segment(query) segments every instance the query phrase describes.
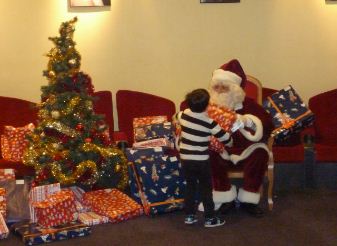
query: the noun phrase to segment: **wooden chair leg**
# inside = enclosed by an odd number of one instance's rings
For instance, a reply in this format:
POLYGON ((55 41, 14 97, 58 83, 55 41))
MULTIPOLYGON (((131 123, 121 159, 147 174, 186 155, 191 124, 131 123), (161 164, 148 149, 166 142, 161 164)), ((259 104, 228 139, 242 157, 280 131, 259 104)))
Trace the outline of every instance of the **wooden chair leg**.
POLYGON ((267 173, 268 177, 268 203, 269 211, 272 211, 273 207, 273 193, 274 177, 274 164, 270 165, 269 164, 267 173))

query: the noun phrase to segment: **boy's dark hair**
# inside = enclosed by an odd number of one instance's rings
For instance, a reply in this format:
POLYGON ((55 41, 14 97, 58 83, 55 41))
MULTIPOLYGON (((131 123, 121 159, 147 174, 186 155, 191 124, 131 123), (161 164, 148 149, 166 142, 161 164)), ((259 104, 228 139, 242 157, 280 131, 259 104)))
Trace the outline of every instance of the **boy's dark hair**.
POLYGON ((196 89, 186 95, 185 99, 189 108, 190 108, 192 112, 200 113, 205 111, 209 103, 210 96, 207 90, 205 89, 196 89))

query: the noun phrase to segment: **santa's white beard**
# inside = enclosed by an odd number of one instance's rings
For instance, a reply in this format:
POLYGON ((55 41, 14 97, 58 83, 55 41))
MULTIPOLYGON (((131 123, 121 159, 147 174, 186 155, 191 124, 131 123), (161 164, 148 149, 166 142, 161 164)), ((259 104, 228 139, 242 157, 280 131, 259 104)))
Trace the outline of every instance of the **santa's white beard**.
POLYGON ((236 109, 238 105, 241 105, 245 97, 245 93, 241 87, 237 85, 234 84, 229 86, 229 90, 226 92, 219 93, 212 88, 212 86, 209 90, 210 96, 210 102, 217 105, 225 107, 229 109, 234 110, 236 109))

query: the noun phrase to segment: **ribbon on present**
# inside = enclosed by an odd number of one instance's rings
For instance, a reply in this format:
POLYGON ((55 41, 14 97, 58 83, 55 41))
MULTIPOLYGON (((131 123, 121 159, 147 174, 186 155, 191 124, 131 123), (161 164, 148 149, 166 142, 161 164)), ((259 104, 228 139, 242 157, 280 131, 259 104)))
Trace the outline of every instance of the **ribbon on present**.
POLYGON ((279 127, 273 130, 272 134, 275 135, 276 135, 281 131, 285 129, 289 129, 295 125, 297 121, 312 113, 311 110, 306 111, 305 113, 301 115, 294 119, 287 117, 283 114, 279 108, 274 102, 270 96, 267 97, 267 98, 271 104, 279 114, 281 116, 282 120, 282 126, 279 127))

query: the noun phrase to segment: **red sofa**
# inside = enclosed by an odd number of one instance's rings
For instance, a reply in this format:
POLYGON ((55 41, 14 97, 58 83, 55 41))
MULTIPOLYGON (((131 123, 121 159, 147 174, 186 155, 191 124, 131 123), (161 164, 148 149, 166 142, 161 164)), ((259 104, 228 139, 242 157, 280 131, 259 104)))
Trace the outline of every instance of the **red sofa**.
POLYGON ((116 103, 118 118, 118 124, 120 132, 125 134, 129 146, 132 146, 133 142, 133 127, 132 123, 134 118, 138 117, 163 115, 167 116, 168 120, 171 121, 173 115, 175 114, 176 110, 174 102, 168 99, 154 95, 142 92, 127 90, 119 90, 116 94, 116 103))
POLYGON ((309 107, 315 115, 314 128, 315 142, 314 146, 315 150, 315 158, 316 162, 337 162, 337 116, 336 112, 337 104, 337 88, 314 96, 309 99, 309 107))
MULTIPOLYGON (((0 114, 0 135, 3 134, 4 126, 8 125, 16 127, 21 127, 30 123, 37 124, 37 111, 36 104, 32 102, 20 99, 2 96, 0 96, 0 103, 1 107, 0 114)), ((112 95, 110 91, 99 91, 94 94, 97 98, 94 102, 94 109, 97 114, 101 114, 105 115, 105 120, 109 127, 109 132, 111 137, 115 136, 114 135, 114 129, 112 95)), ((25 165, 21 162, 16 162, 10 161, 3 159, 1 154, 0 161, 0 169, 9 168, 15 168, 16 178, 21 178, 24 176, 31 176, 35 174, 34 169, 25 165)), ((0 155, 1 153, 1 147, 0 149, 0 155)))

